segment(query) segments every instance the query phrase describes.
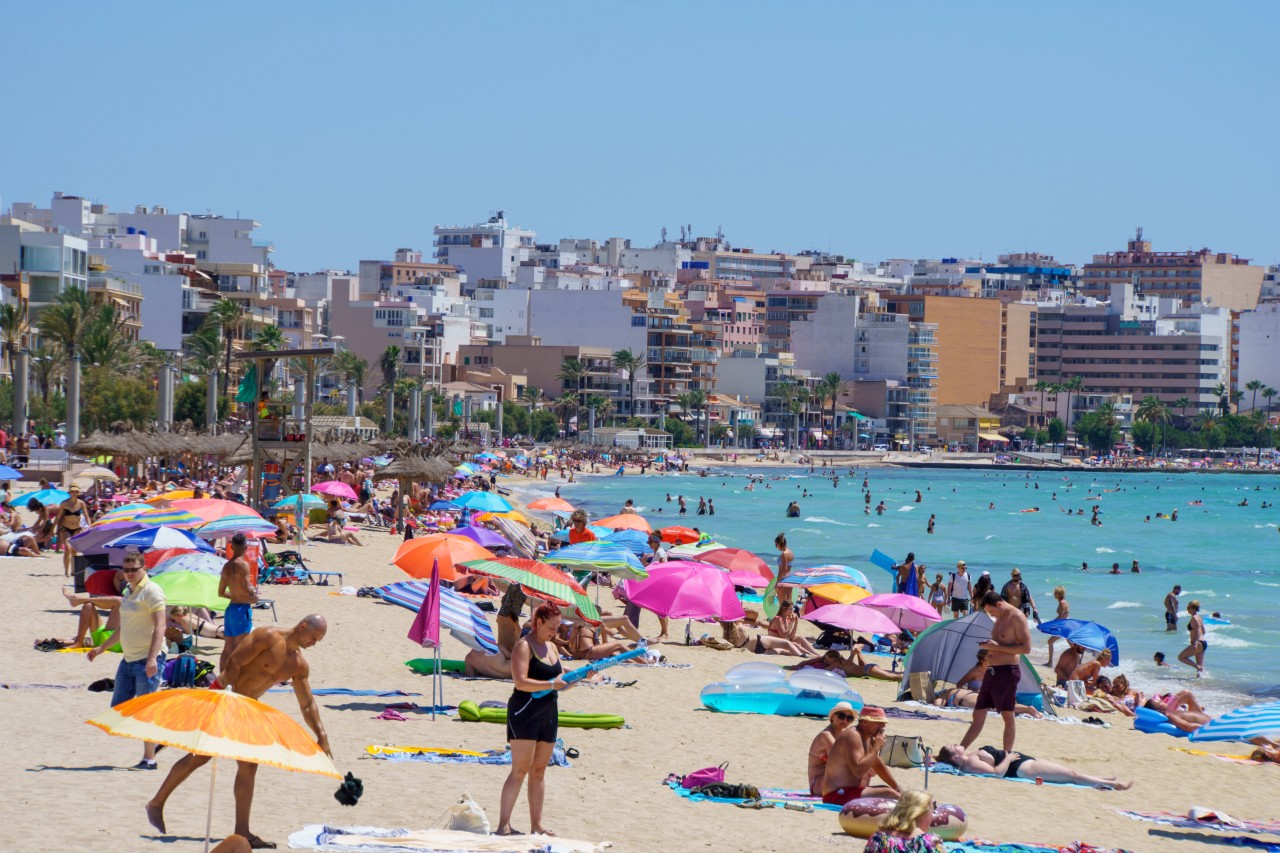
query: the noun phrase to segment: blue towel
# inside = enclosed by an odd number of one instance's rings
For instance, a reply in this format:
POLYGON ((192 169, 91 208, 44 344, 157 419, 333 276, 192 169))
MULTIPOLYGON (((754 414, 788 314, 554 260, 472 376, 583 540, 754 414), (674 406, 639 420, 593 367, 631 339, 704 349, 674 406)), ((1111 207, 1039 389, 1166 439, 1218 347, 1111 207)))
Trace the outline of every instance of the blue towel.
MULTIPOLYGON (((1018 777, 1008 777, 985 774, 976 774, 966 773, 950 765, 939 762, 934 764, 929 768, 929 772, 938 774, 964 776, 976 778, 1002 779, 1006 781, 1010 781, 1035 784, 1035 780, 1018 777)), ((1053 783, 1045 781, 1045 785, 1052 784, 1058 786, 1084 788, 1093 788, 1091 786, 1074 783, 1053 783)))

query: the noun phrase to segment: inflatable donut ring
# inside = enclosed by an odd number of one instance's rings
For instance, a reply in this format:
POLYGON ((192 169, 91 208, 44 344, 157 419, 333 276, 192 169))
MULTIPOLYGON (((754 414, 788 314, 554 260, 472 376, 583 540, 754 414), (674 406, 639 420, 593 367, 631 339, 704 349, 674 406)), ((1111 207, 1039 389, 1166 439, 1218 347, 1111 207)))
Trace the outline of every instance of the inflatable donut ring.
MULTIPOLYGON (((896 800, 874 797, 855 799, 844 806, 839 817, 841 827, 849 835, 861 838, 868 838, 879 829, 882 818, 896 806, 896 800)), ((956 805, 936 803, 929 830, 946 841, 958 841, 967 829, 967 819, 963 810, 956 805)))

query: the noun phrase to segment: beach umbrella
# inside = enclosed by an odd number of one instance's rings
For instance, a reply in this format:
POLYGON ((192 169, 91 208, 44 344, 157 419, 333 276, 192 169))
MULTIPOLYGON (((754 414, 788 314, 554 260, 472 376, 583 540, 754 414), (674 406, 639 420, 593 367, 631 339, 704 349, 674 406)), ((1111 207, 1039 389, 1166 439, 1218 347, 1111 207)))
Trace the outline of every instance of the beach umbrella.
MULTIPOLYGON (((962 618, 938 622, 926 628, 917 635, 903 661, 904 676, 902 682, 904 691, 899 698, 909 698, 910 674, 929 671, 933 679, 955 684, 975 665, 980 644, 990 640, 994 621, 983 612, 976 612, 962 618)), ((1017 693, 1039 693, 1040 683, 1028 658, 1021 655, 1021 676, 1017 693)))
POLYGON ((851 584, 843 583, 821 584, 807 588, 809 595, 808 603, 812 601, 814 608, 828 604, 836 604, 851 605, 867 598, 872 594, 867 589, 851 584))
POLYGON ((828 584, 854 585, 868 590, 873 588, 865 573, 848 566, 838 565, 828 565, 817 567, 794 569, 790 571, 780 585, 798 587, 809 587, 828 584))
POLYGON ((502 536, 495 532, 486 528, 472 525, 468 525, 448 531, 446 535, 465 537, 486 548, 510 548, 513 544, 502 536))
POLYGON ((130 549, 145 550, 153 548, 190 548, 200 551, 214 553, 214 548, 190 531, 166 527, 143 527, 125 533, 105 543, 107 549, 130 549))
MULTIPOLYGON (((475 603, 448 587, 438 586, 440 593, 440 622, 449 627, 455 638, 468 647, 491 655, 499 651, 495 635, 484 614, 475 603)), ((431 584, 426 581, 407 581, 390 584, 375 590, 385 601, 419 612, 431 584)), ((430 577, 430 567, 426 574, 430 577)))
POLYGON ((910 631, 918 631, 942 619, 933 607, 917 596, 891 593, 868 596, 859 602, 860 606, 869 607, 879 611, 889 617, 900 628, 910 631))
POLYGON ((207 554, 207 552, 198 551, 193 548, 186 548, 179 547, 175 548, 168 548, 152 549, 147 551, 143 554, 144 564, 149 571, 160 563, 173 557, 185 554, 207 554))
MULTIPOLYGON (((220 576, 222 570, 227 561, 223 556, 211 553, 190 551, 185 553, 173 554, 158 562, 149 571, 149 575, 155 576, 172 572, 186 572, 210 574, 220 576)), ((172 552, 177 549, 168 549, 172 552)))
MULTIPOLYGON (((75 476, 76 479, 103 480, 109 480, 113 481, 118 480, 118 476, 112 471, 100 466, 92 466, 79 472, 75 476)), ((9 479, 5 474, 4 470, 8 466, 0 466, 0 479, 9 479)))
POLYGON ((728 576, 735 587, 743 587, 759 589, 765 588, 769 585, 770 581, 753 572, 747 571, 727 571, 728 576))
POLYGON ((251 516, 262 518, 261 514, 247 505, 233 501, 221 499, 203 498, 205 499, 183 499, 172 502, 171 507, 185 510, 195 515, 207 523, 229 516, 251 516))
POLYGON ((626 548, 638 557, 650 552, 648 541, 649 535, 639 530, 629 530, 625 529, 611 532, 602 537, 600 541, 615 543, 626 548))
POLYGON ((744 618, 745 613, 727 573, 713 566, 689 561, 675 561, 652 566, 646 579, 625 581, 624 590, 628 601, 640 607, 670 618, 712 619, 733 620, 744 618))
POLYGON ((1120 656, 1117 640, 1110 630, 1095 622, 1075 619, 1057 619, 1041 623, 1038 627, 1041 632, 1045 634, 1062 637, 1087 649, 1095 651, 1107 650, 1111 652, 1112 665, 1120 664, 1120 656))
MULTIPOLYGON (((604 541, 614 533, 612 530, 594 525, 587 525, 586 529, 596 536, 598 541, 604 541)), ((558 541, 567 543, 571 532, 571 528, 567 527, 551 534, 552 538, 558 541)))
POLYGON ((91 596, 119 596, 120 592, 115 588, 114 583, 119 571, 115 569, 100 569, 95 571, 86 578, 84 584, 85 591, 91 596))
POLYGON ((160 503, 166 503, 177 500, 194 498, 194 491, 190 489, 181 489, 161 493, 146 499, 145 502, 154 506, 160 503))
POLYGON ((21 472, 7 465, 0 464, 0 480, 20 480, 22 476, 21 472))
POLYGON ((803 618, 810 621, 850 631, 883 634, 895 634, 900 632, 899 628, 889 617, 878 611, 856 604, 828 604, 810 611, 803 618))
POLYGON ((486 513, 479 518, 486 520, 500 518, 507 518, 527 527, 531 527, 531 520, 518 510, 512 510, 507 512, 493 513, 486 513))
POLYGON ((103 514, 93 523, 93 527, 101 527, 124 521, 133 521, 139 514, 155 509, 147 504, 139 503, 129 503, 111 510, 103 514))
POLYGON ((726 545, 710 540, 676 546, 668 550, 670 556, 685 559, 701 559, 701 555, 711 551, 723 549, 726 545))
POLYGON ((233 536, 238 533, 243 533, 246 537, 257 538, 269 537, 275 535, 278 531, 275 525, 256 515, 231 515, 203 524, 195 530, 196 535, 205 539, 213 539, 233 536))
POLYGON ((699 542, 702 537, 700 533, 684 526, 673 525, 661 529, 661 537, 664 542, 680 545, 690 544, 699 542))
POLYGON ((162 508, 140 513, 132 519, 138 523, 150 527, 166 527, 170 528, 191 529, 201 526, 204 522, 201 518, 185 510, 174 508, 162 508))
POLYGON ((592 622, 599 622, 600 615, 596 607, 587 596, 585 589, 568 574, 552 566, 534 560, 514 558, 498 558, 494 560, 474 560, 461 564, 469 572, 484 576, 502 579, 518 584, 531 596, 566 606, 576 607, 579 615, 592 622))
POLYGON ((479 491, 468 491, 452 501, 462 507, 473 510, 493 512, 510 512, 513 508, 510 503, 496 493, 479 491))
POLYGON ((536 500, 527 505, 529 509, 533 510, 548 511, 564 513, 571 513, 576 509, 572 504, 565 500, 557 497, 549 497, 536 500))
POLYGON ((174 571, 153 575, 150 582, 157 584, 165 594, 167 606, 184 605, 191 607, 205 607, 211 610, 223 612, 230 606, 230 601, 218 595, 220 576, 204 572, 174 571))
POLYGON ((1275 701, 1242 707, 1228 712, 1210 721, 1189 735, 1191 741, 1234 741, 1245 742, 1259 737, 1274 738, 1280 735, 1280 702, 1275 701))
POLYGON ((121 520, 102 525, 97 525, 73 535, 69 541, 72 547, 77 553, 87 556, 107 553, 107 543, 130 532, 142 529, 142 525, 126 520, 121 520))
POLYGON ((445 500, 435 500, 429 506, 427 511, 440 512, 460 512, 463 508, 452 502, 445 500))
POLYGON ((217 758, 228 758, 253 764, 265 764, 282 769, 342 778, 333 763, 305 729, 288 715, 266 704, 231 691, 182 688, 160 691, 140 696, 102 712, 86 722, 109 734, 161 744, 191 753, 213 757, 209 805, 206 823, 205 851, 209 849, 213 794, 216 786, 217 758))
POLYGON ((276 510, 298 513, 299 502, 304 513, 310 509, 326 507, 326 502, 318 496, 311 494, 297 494, 279 501, 270 508, 276 510))
POLYGON ((641 563, 629 550, 618 544, 598 540, 596 541, 577 543, 550 553, 543 558, 546 563, 627 575, 636 579, 648 576, 641 563))
POLYGON ((772 579, 774 575, 773 571, 764 560, 748 550, 737 548, 716 548, 701 553, 697 558, 701 561, 718 566, 731 572, 741 572, 754 573, 767 580, 772 579))
POLYGON ((495 516, 495 523, 504 536, 511 542, 514 555, 536 560, 539 554, 538 541, 526 527, 510 519, 499 516, 495 516))
POLYGON ((451 582, 457 579, 456 563, 477 559, 494 559, 494 554, 466 537, 435 533, 409 540, 400 545, 392 562, 412 577, 423 579, 430 577, 433 562, 439 562, 439 577, 451 582))
POLYGON ((27 494, 21 498, 24 502, 34 499, 47 506, 61 503, 70 497, 69 492, 60 489, 52 488, 48 488, 27 494))
POLYGON ((648 534, 652 529, 650 523, 637 513, 623 513, 595 520, 596 525, 612 530, 637 530, 648 534))
POLYGON ((313 486, 313 492, 352 501, 356 501, 358 497, 352 486, 338 480, 324 482, 313 486))

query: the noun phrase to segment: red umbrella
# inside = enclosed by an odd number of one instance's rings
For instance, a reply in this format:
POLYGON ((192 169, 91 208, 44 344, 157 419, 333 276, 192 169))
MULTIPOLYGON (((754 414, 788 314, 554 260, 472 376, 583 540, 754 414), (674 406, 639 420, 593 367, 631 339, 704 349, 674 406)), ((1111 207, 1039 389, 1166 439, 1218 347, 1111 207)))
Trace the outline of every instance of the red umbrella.
POLYGON ((209 498, 195 499, 189 498, 173 501, 169 506, 183 509, 197 516, 205 523, 211 522, 227 516, 234 516, 247 515, 261 517, 255 510, 244 504, 228 500, 209 498))
POLYGON ((144 553, 144 560, 145 566, 148 570, 153 568, 160 563, 172 557, 183 554, 198 553, 197 549, 191 548, 186 548, 174 547, 150 550, 144 553))
POLYGON ((701 537, 699 533, 687 527, 681 526, 671 526, 661 529, 661 537, 664 542, 679 544, 691 544, 699 541, 701 537))
POLYGON ((771 580, 775 574, 764 560, 753 553, 744 549, 736 548, 719 548, 713 550, 705 551, 697 556, 700 561, 712 564, 733 572, 749 572, 757 574, 767 580, 771 580))
POLYGON ((86 579, 84 584, 86 592, 95 596, 120 596, 114 585, 114 580, 118 573, 115 569, 96 571, 86 579))

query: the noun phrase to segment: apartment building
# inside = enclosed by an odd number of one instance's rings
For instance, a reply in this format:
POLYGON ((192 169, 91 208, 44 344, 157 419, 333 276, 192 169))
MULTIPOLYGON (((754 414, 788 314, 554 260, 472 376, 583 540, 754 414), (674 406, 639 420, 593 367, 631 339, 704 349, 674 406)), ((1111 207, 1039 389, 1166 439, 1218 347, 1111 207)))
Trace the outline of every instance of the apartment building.
POLYGON ((1207 249, 1184 252, 1154 252, 1151 241, 1144 240, 1143 229, 1138 228, 1134 239, 1128 241, 1126 250, 1097 255, 1080 271, 1079 290, 1082 295, 1102 299, 1110 294, 1112 286, 1120 282, 1132 283, 1135 293, 1176 299, 1185 304, 1201 302, 1229 310, 1250 310, 1258 304, 1265 268, 1228 253, 1215 253, 1207 249))
POLYGON ((435 257, 438 264, 451 266, 467 275, 467 289, 473 289, 486 280, 514 281, 517 268, 529 259, 534 250, 536 232, 507 224, 504 211, 499 211, 485 222, 467 226, 434 226, 435 257))
POLYGON ((395 251, 393 261, 361 260, 359 266, 360 297, 371 298, 390 291, 395 287, 415 285, 438 286, 455 296, 461 296, 463 277, 458 269, 449 264, 423 262, 422 252, 409 248, 400 248, 395 251))
POLYGON ((88 288, 88 243, 85 238, 65 233, 45 230, 43 226, 10 217, 0 218, 0 271, 25 273, 29 289, 29 304, 34 326, 39 313, 70 287, 88 288))

